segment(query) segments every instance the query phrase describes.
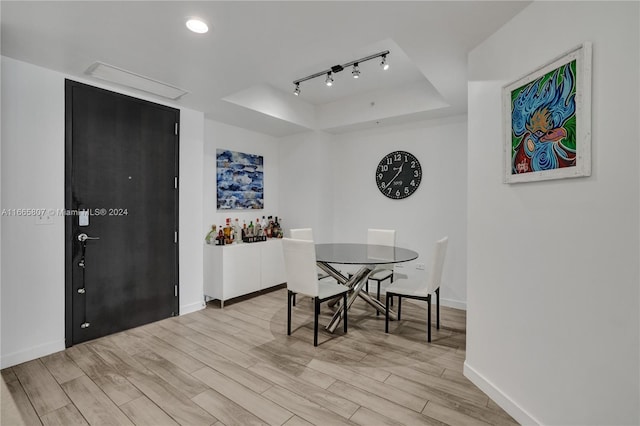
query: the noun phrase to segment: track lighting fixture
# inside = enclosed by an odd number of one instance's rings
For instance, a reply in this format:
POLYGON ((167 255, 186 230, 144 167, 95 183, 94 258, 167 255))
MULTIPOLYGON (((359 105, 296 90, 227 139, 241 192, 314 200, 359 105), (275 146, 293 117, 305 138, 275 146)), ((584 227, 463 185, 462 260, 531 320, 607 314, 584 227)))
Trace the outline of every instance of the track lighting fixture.
POLYGON ((385 71, 389 69, 389 64, 387 62, 386 58, 386 54, 384 55, 382 55, 382 60, 380 64, 380 65, 384 71, 385 69, 385 71))
POLYGON ((325 84, 330 87, 332 86, 334 79, 332 77, 332 72, 328 72, 327 75, 327 77, 325 81, 325 84))
POLYGON ((352 76, 356 79, 359 78, 360 74, 360 72, 359 68, 358 63, 355 63, 353 66, 352 76))
POLYGON ((359 64, 366 61, 381 57, 382 59, 380 66, 386 71, 389 67, 387 60, 387 56, 391 53, 387 50, 340 65, 335 65, 330 68, 297 80, 293 81, 295 88, 293 93, 297 96, 300 94, 300 83, 318 77, 326 75, 325 84, 328 86, 332 86, 334 79, 333 75, 344 70, 345 68, 353 66, 352 73, 353 78, 360 78, 360 73, 359 64))

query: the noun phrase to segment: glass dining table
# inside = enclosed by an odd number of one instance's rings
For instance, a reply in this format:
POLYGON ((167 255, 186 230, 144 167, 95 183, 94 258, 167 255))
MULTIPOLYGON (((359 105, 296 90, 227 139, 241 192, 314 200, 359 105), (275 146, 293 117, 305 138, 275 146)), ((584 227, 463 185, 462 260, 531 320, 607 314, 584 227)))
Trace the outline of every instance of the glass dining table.
MULTIPOLYGON (((386 311, 385 305, 362 290, 369 278, 380 266, 411 261, 418 257, 418 253, 409 249, 392 246, 375 245, 351 243, 331 243, 327 244, 316 244, 316 260, 318 267, 339 282, 351 288, 346 307, 348 310, 358 296, 384 315, 386 311), (346 276, 332 265, 361 265, 360 269, 352 275, 346 276)), ((336 311, 326 329, 333 333, 341 321, 344 306, 340 306, 336 311)), ((396 313, 390 310, 389 314, 392 319, 397 319, 396 313)))

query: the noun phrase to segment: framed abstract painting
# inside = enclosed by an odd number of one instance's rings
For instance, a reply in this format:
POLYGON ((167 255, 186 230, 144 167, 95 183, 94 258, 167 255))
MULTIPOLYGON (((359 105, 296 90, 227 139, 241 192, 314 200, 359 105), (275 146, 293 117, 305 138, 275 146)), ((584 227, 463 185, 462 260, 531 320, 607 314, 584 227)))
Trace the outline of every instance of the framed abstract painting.
POLYGON ((526 76, 503 87, 502 93, 505 141, 504 152, 504 183, 513 183, 586 176, 591 175, 591 43, 586 42, 564 54, 526 76))
POLYGON ((263 156, 243 153, 229 150, 217 149, 216 153, 217 197, 217 209, 264 209, 263 156))

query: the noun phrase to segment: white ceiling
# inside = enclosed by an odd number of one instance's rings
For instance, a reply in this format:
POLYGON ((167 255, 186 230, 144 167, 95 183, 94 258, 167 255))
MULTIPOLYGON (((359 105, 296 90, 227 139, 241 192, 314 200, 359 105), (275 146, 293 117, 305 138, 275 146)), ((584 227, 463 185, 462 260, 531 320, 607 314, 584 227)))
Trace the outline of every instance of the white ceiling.
POLYGON ((310 129, 338 132, 465 112, 467 100, 467 53, 529 4, 524 1, 410 1, 340 2, 286 1, 282 2, 260 1, 163 1, 157 2, 81 1, 61 2, 1 1, 0 6, 2 55, 84 78, 86 69, 97 60, 189 91, 177 104, 204 112, 208 118, 277 136, 283 136, 310 129), (333 87, 327 88, 322 77, 302 83, 300 97, 292 95, 294 80, 384 50, 390 50, 388 71, 382 71, 377 59, 361 64, 361 79, 352 79, 350 68, 336 74, 333 87), (200 17, 209 24, 210 31, 202 36, 188 31, 183 23, 191 16, 200 17))

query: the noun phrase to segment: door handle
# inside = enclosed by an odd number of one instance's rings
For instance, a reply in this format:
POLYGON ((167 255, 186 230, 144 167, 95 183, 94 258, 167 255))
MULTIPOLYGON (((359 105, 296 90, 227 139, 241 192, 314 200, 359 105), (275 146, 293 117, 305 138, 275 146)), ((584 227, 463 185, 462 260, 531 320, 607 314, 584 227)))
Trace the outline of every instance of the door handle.
POLYGON ((79 242, 84 242, 88 240, 97 240, 101 238, 97 237, 90 237, 85 233, 80 233, 77 238, 79 242))

